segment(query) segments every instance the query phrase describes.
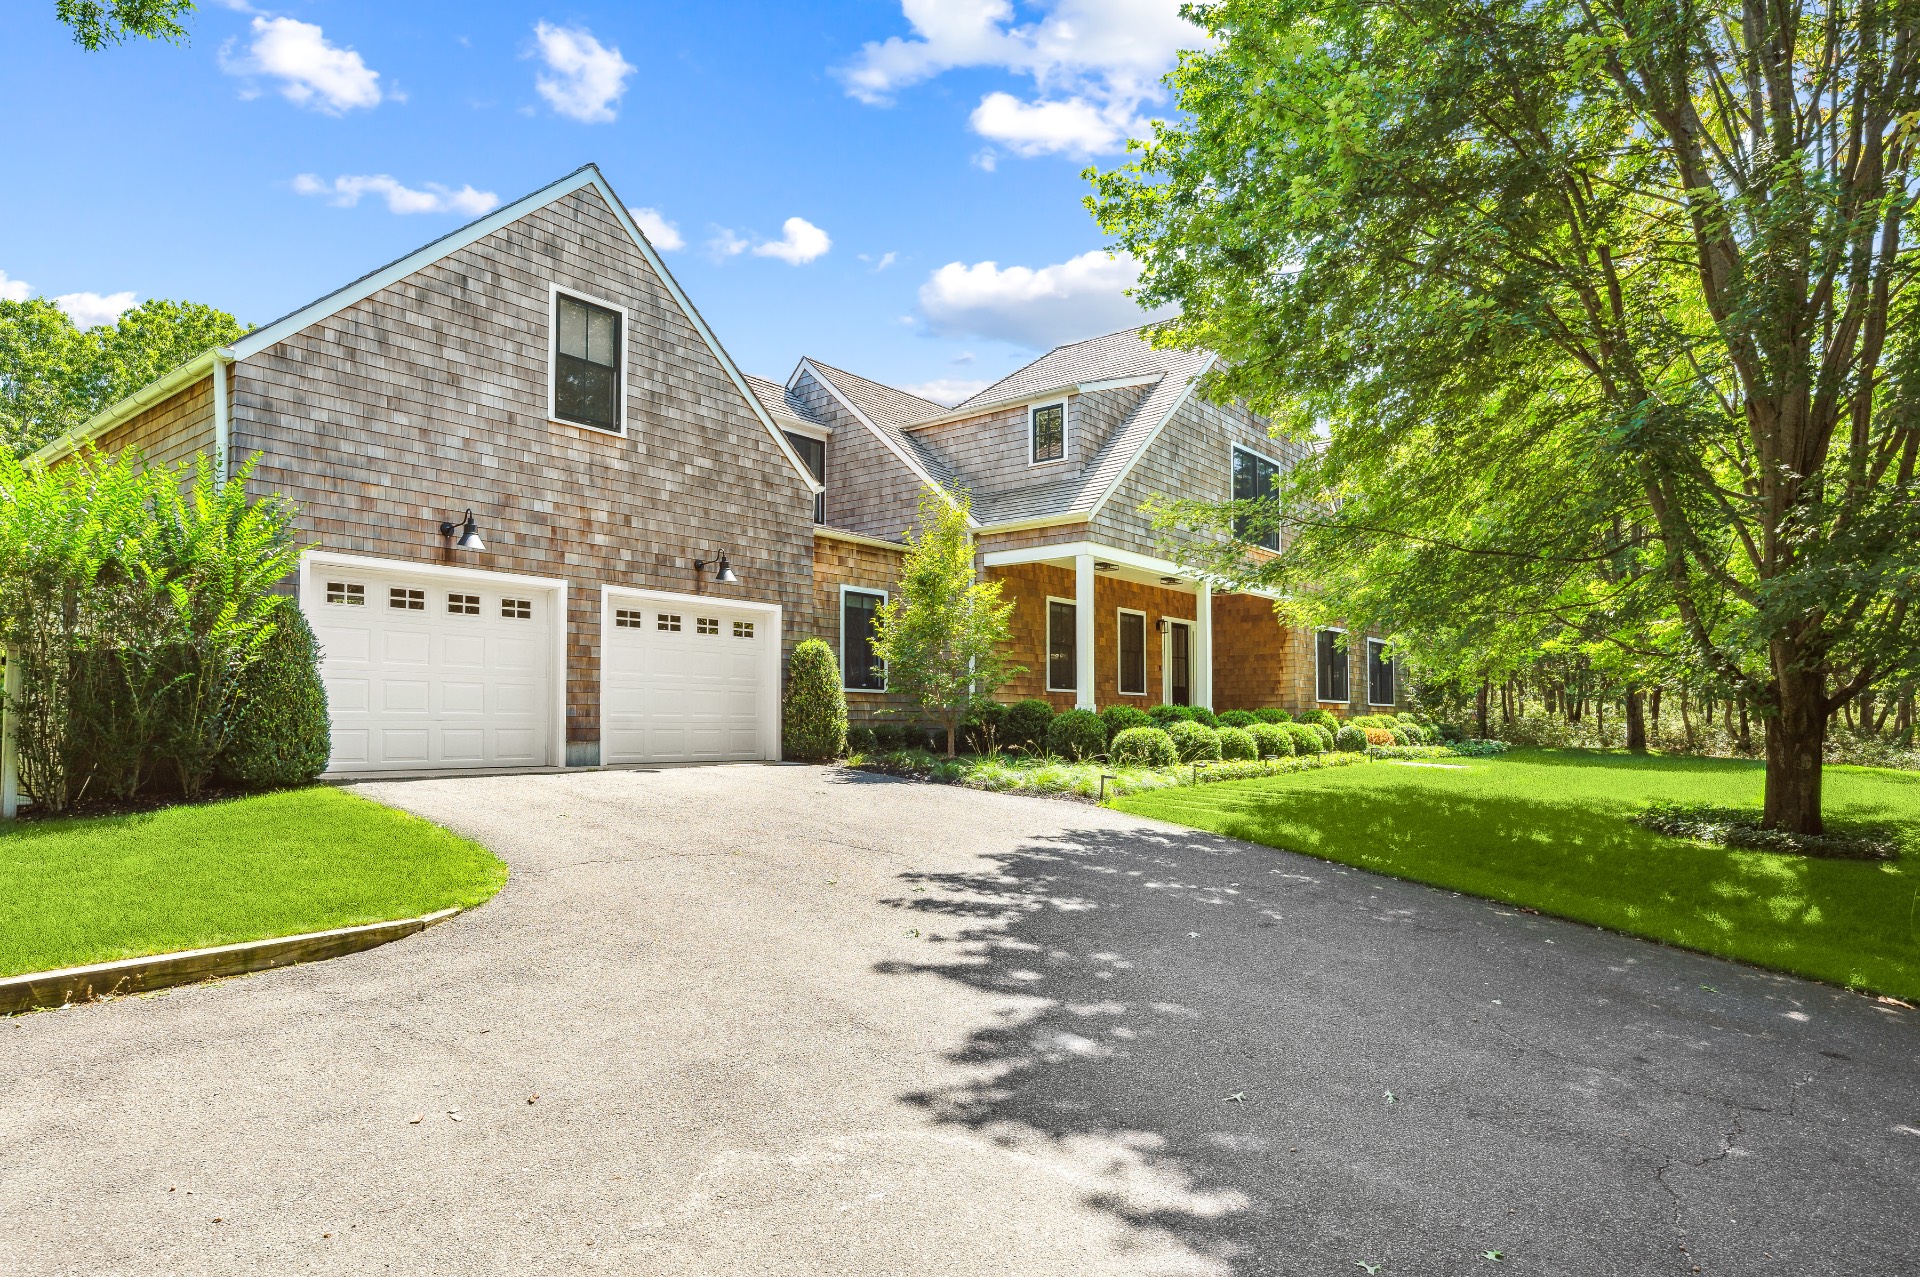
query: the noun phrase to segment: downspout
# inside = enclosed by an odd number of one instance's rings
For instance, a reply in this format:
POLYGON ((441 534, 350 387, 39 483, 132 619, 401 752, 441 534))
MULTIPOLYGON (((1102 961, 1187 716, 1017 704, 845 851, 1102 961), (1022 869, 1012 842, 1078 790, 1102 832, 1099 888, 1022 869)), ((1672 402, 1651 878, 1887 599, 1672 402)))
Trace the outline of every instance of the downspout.
POLYGON ((231 433, 228 366, 233 362, 233 356, 227 350, 217 350, 213 352, 212 379, 214 450, 214 476, 216 487, 223 487, 232 471, 230 459, 231 433))
POLYGON ((17 817, 19 802, 19 783, 17 749, 15 741, 15 716, 12 705, 21 693, 21 675, 17 661, 8 660, 5 664, 4 681, 4 703, 0 705, 0 819, 11 820, 17 817))

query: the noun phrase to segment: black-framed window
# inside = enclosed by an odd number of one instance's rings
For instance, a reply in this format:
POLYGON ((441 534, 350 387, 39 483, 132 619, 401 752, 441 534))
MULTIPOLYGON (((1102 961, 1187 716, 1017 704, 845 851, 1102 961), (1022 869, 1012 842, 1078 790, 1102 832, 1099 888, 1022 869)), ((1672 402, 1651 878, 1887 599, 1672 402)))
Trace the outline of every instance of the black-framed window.
POLYGON ((1049 599, 1048 612, 1047 684, 1049 691, 1077 691, 1077 611, 1075 603, 1049 599))
MULTIPOLYGON (((816 481, 825 484, 825 463, 826 441, 792 432, 785 432, 787 438, 816 481)), ((824 492, 815 495, 814 512, 814 523, 819 524, 824 523, 824 492)))
POLYGON ((1391 706, 1395 701, 1395 673, 1392 659, 1386 656, 1386 641, 1378 639, 1368 639, 1367 646, 1368 697, 1370 705, 1391 706))
POLYGON ((1346 703, 1349 699, 1349 674, 1347 653, 1344 647, 1344 634, 1336 630, 1320 630, 1316 636, 1317 666, 1317 698, 1322 701, 1346 703))
POLYGON ((1143 613, 1122 611, 1118 615, 1118 692, 1128 695, 1144 695, 1146 691, 1146 618, 1143 613))
POLYGON ((1066 409, 1064 403, 1033 407, 1030 411, 1030 458, 1033 464, 1064 459, 1065 414, 1066 409))
POLYGON ((614 432, 621 428, 619 396, 620 382, 621 314, 565 294, 556 294, 556 334, 553 414, 562 420, 614 432))
POLYGON ((884 664, 873 653, 873 642, 877 615, 886 602, 886 596, 880 592, 847 588, 842 590, 842 648, 841 652, 843 687, 849 690, 880 691, 885 689, 886 675, 884 664))
MULTIPOLYGON (((1235 447, 1232 457, 1233 500, 1237 502, 1272 502, 1277 509, 1279 467, 1275 462, 1261 455, 1235 447)), ((1277 551, 1279 547, 1278 527, 1255 528, 1254 521, 1243 516, 1235 521, 1235 535, 1239 540, 1277 551)))

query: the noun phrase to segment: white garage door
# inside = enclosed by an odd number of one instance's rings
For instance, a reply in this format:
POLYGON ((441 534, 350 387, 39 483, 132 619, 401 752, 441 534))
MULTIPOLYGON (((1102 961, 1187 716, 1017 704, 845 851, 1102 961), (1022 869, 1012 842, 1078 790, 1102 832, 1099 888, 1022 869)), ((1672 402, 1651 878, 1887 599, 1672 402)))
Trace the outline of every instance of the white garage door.
POLYGON ((332 720, 332 772, 550 765, 554 696, 552 662, 554 592, 520 584, 318 563, 310 564, 304 609, 322 648, 322 669, 332 720))
POLYGON ((606 764, 761 760, 776 757, 777 657, 779 634, 778 612, 732 608, 699 600, 657 600, 611 592, 606 605, 602 652, 602 762, 606 764))

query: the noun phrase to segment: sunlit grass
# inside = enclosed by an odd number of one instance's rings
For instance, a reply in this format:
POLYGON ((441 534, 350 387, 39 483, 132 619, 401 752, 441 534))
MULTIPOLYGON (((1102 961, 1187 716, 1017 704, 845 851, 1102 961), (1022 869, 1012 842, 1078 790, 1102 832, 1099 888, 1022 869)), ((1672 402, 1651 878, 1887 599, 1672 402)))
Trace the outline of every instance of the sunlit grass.
POLYGON ((1733 760, 1647 757, 1543 749, 1489 759, 1461 759, 1445 769, 1389 763, 1127 795, 1113 805, 1134 812, 1847 985, 1900 995, 1920 995, 1920 774, 1833 766, 1826 772, 1826 807, 1830 827, 1891 826, 1903 851, 1893 862, 1810 859, 1792 855, 1707 846, 1654 834, 1626 819, 1653 800, 1757 808, 1764 784, 1759 764, 1733 760))

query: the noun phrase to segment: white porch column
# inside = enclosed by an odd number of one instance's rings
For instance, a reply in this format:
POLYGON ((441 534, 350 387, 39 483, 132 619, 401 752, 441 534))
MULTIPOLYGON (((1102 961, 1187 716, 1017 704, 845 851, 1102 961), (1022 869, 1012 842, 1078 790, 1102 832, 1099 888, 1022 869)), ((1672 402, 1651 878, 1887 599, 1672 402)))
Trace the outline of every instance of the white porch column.
POLYGON ((1210 582, 1203 580, 1198 583, 1196 595, 1196 619, 1193 648, 1193 701, 1196 706, 1213 709, 1212 589, 1210 582))
POLYGON ((17 754, 14 736, 14 716, 10 707, 13 698, 19 694, 21 686, 21 674, 16 662, 8 661, 5 668, 4 687, 7 708, 0 710, 0 819, 15 819, 19 808, 17 754))
POLYGON ((1076 676, 1076 707, 1091 710, 1096 708, 1095 685, 1095 557, 1091 554, 1075 555, 1076 676))

